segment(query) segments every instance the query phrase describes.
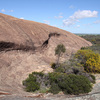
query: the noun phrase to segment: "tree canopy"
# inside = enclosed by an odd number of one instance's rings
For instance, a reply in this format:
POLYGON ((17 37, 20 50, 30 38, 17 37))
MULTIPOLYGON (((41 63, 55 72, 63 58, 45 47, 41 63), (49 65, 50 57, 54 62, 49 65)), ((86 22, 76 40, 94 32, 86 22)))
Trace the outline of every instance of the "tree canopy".
POLYGON ((58 55, 57 64, 59 63, 59 59, 64 52, 65 54, 66 49, 64 45, 62 44, 61 44, 57 45, 57 47, 55 49, 55 55, 58 55))

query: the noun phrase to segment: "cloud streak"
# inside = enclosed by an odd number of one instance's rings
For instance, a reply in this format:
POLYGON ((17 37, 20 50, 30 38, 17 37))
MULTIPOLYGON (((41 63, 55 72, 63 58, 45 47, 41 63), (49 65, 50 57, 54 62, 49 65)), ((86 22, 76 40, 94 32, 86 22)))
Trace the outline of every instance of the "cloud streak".
POLYGON ((1 12, 5 12, 5 9, 2 9, 1 12))
POLYGON ((97 17, 98 13, 98 11, 96 11, 84 10, 80 11, 82 10, 79 10, 77 11, 71 16, 67 19, 63 20, 63 24, 64 26, 68 26, 68 27, 74 24, 79 21, 79 19, 89 18, 96 17, 97 17))
POLYGON ((59 16, 55 16, 56 19, 60 19, 63 18, 62 14, 64 13, 59 13, 59 16))
POLYGON ((14 12, 14 10, 9 10, 9 12, 14 12))
POLYGON ((45 24, 49 24, 51 23, 47 20, 43 20, 45 24))
POLYGON ((97 21, 93 22, 95 24, 100 24, 100 20, 95 20, 97 21))
POLYGON ((24 19, 22 16, 20 19, 24 19))
POLYGON ((76 28, 79 28, 80 26, 81 25, 77 25, 76 28))
POLYGON ((70 9, 74 9, 74 6, 72 5, 69 6, 70 9))
POLYGON ((0 11, 4 13, 5 12, 14 12, 14 10, 7 10, 3 9, 0 11))
POLYGON ((56 19, 60 19, 64 17, 60 15, 59 16, 55 16, 56 19))

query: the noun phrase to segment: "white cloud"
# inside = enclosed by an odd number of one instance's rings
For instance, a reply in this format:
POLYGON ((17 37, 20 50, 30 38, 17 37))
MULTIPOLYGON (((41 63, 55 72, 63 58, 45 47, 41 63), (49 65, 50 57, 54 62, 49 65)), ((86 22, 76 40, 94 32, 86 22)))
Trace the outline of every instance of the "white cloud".
POLYGON ((14 12, 14 10, 9 10, 9 12, 14 12))
POLYGON ((69 26, 75 24, 75 20, 69 19, 65 19, 67 20, 63 20, 64 27, 65 26, 69 26))
POLYGON ((99 24, 100 22, 100 20, 96 20, 96 21, 92 23, 96 24, 99 24))
POLYGON ((74 24, 78 21, 79 21, 79 19, 87 18, 96 17, 97 17, 98 13, 98 11, 93 11, 87 10, 83 10, 81 11, 79 10, 77 11, 71 16, 67 19, 63 20, 64 27, 65 26, 70 26, 74 24))
POLYGON ((76 12, 75 12, 73 16, 75 16, 73 17, 77 19, 88 18, 93 17, 97 17, 98 12, 96 11, 85 10, 81 11, 80 10, 76 12))
POLYGON ((2 9, 1 12, 14 12, 14 10, 8 10, 2 9))
POLYGON ((74 9, 74 6, 72 5, 69 6, 70 9, 74 9))
POLYGON ((51 23, 47 20, 43 20, 45 24, 49 24, 51 23))
POLYGON ((79 28, 80 26, 81 25, 77 25, 76 28, 79 28))
POLYGON ((57 19, 59 19, 63 18, 62 14, 64 13, 59 13, 59 15, 54 17, 57 19))
POLYGON ((55 18, 60 19, 64 17, 60 15, 59 16, 55 16, 55 18))
POLYGON ((5 12, 5 9, 2 9, 1 12, 5 12))
POLYGON ((24 19, 22 16, 20 19, 24 19))

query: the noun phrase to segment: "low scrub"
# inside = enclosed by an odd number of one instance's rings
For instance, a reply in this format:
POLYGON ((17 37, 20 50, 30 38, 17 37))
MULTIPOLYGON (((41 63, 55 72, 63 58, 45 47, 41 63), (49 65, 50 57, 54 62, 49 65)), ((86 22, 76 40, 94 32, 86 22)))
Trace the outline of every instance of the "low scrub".
POLYGON ((84 49, 80 50, 76 53, 75 57, 79 60, 80 63, 84 68, 87 72, 100 73, 100 54, 96 53, 91 50, 87 49, 83 50, 84 49))
POLYGON ((66 94, 74 94, 87 93, 91 91, 92 87, 91 82, 87 79, 89 78, 84 77, 86 76, 72 74, 68 75, 63 73, 50 73, 50 79, 51 85, 50 92, 54 93, 58 93, 58 92, 62 91, 66 94))
POLYGON ((92 87, 91 82, 90 83, 89 79, 82 75, 78 75, 72 74, 68 75, 65 73, 54 72, 47 74, 45 74, 41 72, 37 73, 39 72, 33 72, 33 73, 29 75, 29 77, 25 80, 23 82, 24 87, 25 85, 25 90, 29 92, 33 92, 37 90, 41 91, 42 90, 44 92, 43 90, 45 89, 49 89, 45 91, 48 92, 50 92, 54 94, 56 94, 60 92, 61 91, 66 94, 74 94, 87 93, 91 91, 92 87))
POLYGON ((28 92, 33 92, 39 89, 40 89, 40 85, 36 80, 36 76, 32 75, 34 74, 29 74, 29 77, 25 80, 23 82, 24 87, 25 85, 25 90, 28 92))

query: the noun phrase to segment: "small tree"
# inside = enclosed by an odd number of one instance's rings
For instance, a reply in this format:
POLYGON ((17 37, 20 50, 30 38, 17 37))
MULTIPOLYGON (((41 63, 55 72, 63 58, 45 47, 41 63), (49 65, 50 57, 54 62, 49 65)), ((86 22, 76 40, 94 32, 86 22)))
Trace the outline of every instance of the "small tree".
POLYGON ((55 55, 57 55, 58 56, 57 63, 56 67, 58 67, 60 57, 61 57, 63 53, 65 53, 66 50, 64 45, 62 44, 61 44, 57 45, 57 47, 55 49, 55 55))

